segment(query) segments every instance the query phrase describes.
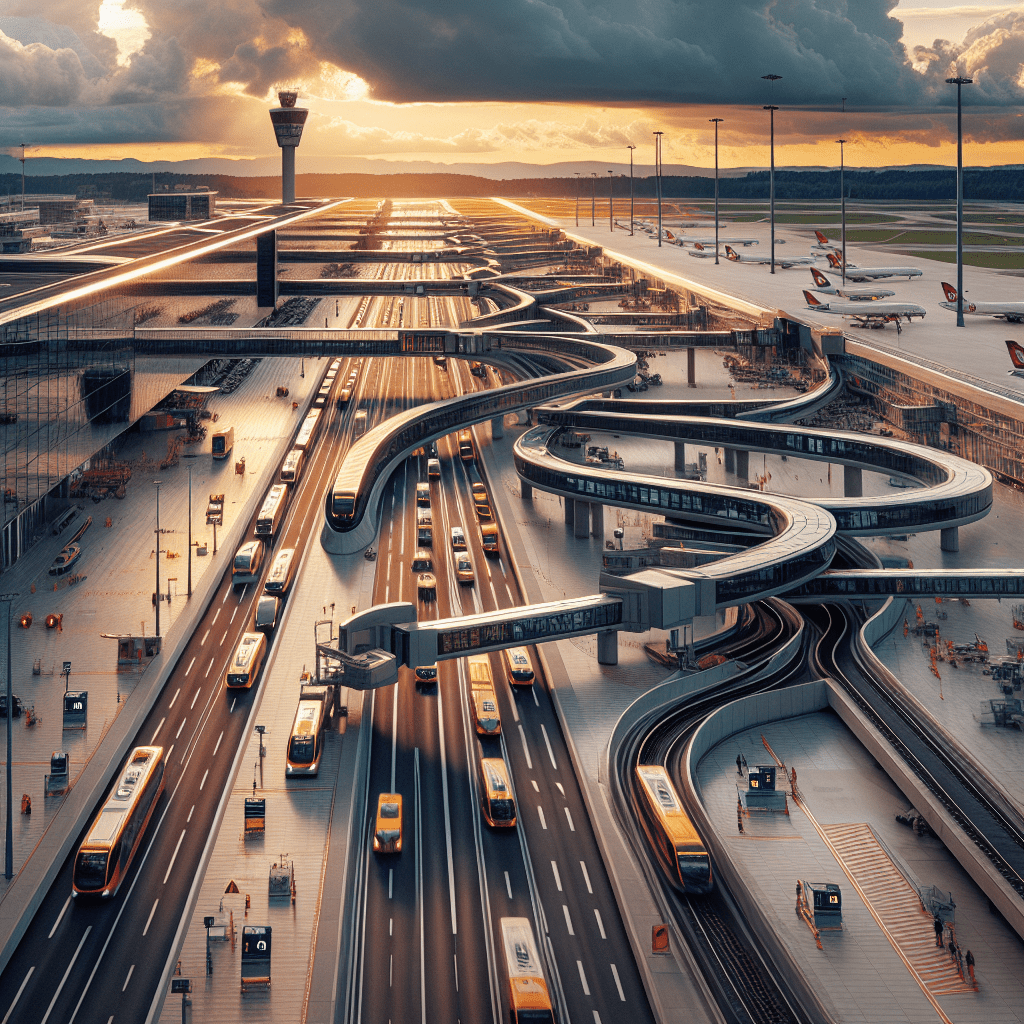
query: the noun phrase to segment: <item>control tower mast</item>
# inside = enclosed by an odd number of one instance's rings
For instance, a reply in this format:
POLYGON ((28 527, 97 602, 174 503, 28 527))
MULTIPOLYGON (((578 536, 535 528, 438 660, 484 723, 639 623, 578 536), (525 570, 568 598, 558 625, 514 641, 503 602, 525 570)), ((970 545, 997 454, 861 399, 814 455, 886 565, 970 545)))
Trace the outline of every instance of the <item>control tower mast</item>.
POLYGON ((282 204, 289 204, 295 202, 295 150, 300 144, 303 127, 308 115, 308 109, 296 108, 297 92, 291 91, 278 92, 280 107, 270 109, 270 115, 275 133, 277 143, 282 152, 282 204))

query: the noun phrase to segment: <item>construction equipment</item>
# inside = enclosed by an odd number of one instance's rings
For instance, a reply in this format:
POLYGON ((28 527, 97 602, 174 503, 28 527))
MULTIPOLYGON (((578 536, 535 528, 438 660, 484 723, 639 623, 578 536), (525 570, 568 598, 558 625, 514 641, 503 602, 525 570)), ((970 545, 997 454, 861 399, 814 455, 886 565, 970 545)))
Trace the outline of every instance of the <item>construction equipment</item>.
POLYGON ((973 643, 957 644, 950 640, 946 642, 948 656, 964 661, 981 662, 988 662, 989 650, 987 644, 976 635, 973 643))
POLYGON ((206 514, 206 521, 207 525, 215 525, 219 526, 223 525, 223 515, 225 495, 222 493, 218 494, 210 494, 206 514))

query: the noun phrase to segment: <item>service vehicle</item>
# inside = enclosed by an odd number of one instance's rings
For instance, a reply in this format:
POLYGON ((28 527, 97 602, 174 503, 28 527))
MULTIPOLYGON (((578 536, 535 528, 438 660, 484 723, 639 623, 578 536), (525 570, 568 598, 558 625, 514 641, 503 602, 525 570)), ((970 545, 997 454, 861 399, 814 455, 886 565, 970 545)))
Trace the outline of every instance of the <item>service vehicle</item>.
POLYGON ((488 557, 500 555, 499 540, 499 532, 497 524, 491 522, 482 524, 481 529, 481 543, 484 552, 488 557))
POLYGON ((418 549, 413 556, 411 567, 412 571, 417 573, 434 571, 431 553, 425 550, 418 549))
POLYGON ((221 494, 210 494, 206 514, 206 521, 207 525, 212 525, 223 526, 223 516, 225 496, 222 492, 221 494))
POLYGON ((440 478, 441 474, 441 467, 439 458, 430 457, 427 462, 427 474, 430 479, 440 478))
POLYGON ((429 508, 431 503, 430 496, 429 483, 425 482, 419 482, 416 484, 415 497, 417 507, 425 508, 429 508))
POLYGON ((422 685, 429 685, 436 684, 438 678, 437 667, 436 663, 431 665, 417 666, 414 670, 414 677, 417 686, 422 685))
POLYGON ((400 853, 402 848, 402 795, 395 793, 380 793, 378 800, 373 839, 373 851, 379 853, 400 853))
POLYGON ((486 487, 482 482, 477 481, 472 483, 471 487, 471 491, 478 519, 482 521, 489 521, 493 518, 489 496, 486 487))
POLYGON ((417 586, 418 596, 420 600, 429 601, 436 599, 436 578, 433 572, 422 572, 417 577, 417 586))
POLYGON ((432 546, 432 517, 430 509, 417 509, 417 544, 424 546, 432 546))
POLYGON ((466 550, 467 546, 463 526, 452 526, 450 532, 452 549, 456 551, 466 550))
POLYGON ((475 576, 474 569, 471 557, 467 551, 457 553, 455 560, 455 566, 456 576, 459 583, 471 586, 475 584, 475 576))
POLYGON ((475 449, 472 432, 467 428, 458 432, 458 445, 460 457, 463 463, 473 463, 475 460, 475 449))
POLYGON ((212 450, 212 457, 216 460, 224 460, 229 457, 233 449, 234 435, 234 431, 233 427, 228 427, 217 430, 212 436, 211 446, 212 450))

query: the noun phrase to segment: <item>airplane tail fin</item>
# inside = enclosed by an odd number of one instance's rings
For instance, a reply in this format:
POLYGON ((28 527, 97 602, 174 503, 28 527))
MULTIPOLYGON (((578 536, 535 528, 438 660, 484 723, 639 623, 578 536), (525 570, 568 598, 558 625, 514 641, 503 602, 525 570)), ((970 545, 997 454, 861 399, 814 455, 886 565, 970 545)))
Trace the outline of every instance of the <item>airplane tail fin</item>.
POLYGON ((1007 339, 1005 342, 1012 363, 1015 368, 1020 370, 1024 370, 1024 347, 1012 340, 1007 339))
POLYGON ((700 251, 704 251, 704 247, 700 242, 696 242, 695 241, 694 246, 695 249, 700 251))
POLYGON ((725 248, 726 257, 731 260, 735 261, 739 261, 739 258, 735 251, 732 249, 730 245, 726 245, 725 248))
POLYGON ((822 245, 830 245, 828 238, 819 230, 815 230, 815 234, 819 243, 822 245))
POLYGON ((823 305, 810 291, 803 290, 803 294, 807 305, 813 307, 823 305))
POLYGON ((831 281, 815 267, 811 267, 810 271, 815 282, 820 287, 831 287, 831 281))
POLYGON ((942 281, 942 288, 945 294, 947 301, 954 304, 957 300, 958 294, 956 288, 950 284, 942 281))
POLYGON ((667 229, 665 229, 664 234, 666 240, 671 241, 675 241, 675 236, 667 229))
POLYGON ((832 267, 836 269, 841 269, 842 263, 838 255, 834 253, 827 253, 826 257, 832 267))

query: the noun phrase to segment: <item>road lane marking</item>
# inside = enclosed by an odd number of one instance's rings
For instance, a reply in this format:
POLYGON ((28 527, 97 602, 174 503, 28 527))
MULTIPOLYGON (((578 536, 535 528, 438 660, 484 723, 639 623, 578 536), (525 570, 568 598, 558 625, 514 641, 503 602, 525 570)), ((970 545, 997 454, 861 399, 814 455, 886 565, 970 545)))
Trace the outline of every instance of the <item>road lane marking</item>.
POLYGON ((575 936, 575 934, 571 920, 568 906, 563 903, 563 911, 569 936, 575 936))
POLYGON ((239 608, 240 607, 236 606, 232 613, 231 619, 229 621, 229 625, 232 624, 239 608))
POLYGON ((204 774, 199 788, 201 792, 206 782, 209 772, 209 768, 204 773, 204 774))
POLYGON ((565 791, 561 783, 557 782, 555 784, 559 791, 564 798, 565 795, 565 791))
POLYGON ((558 868, 556 861, 552 860, 551 865, 554 877, 558 891, 563 891, 558 868))
POLYGON ((163 880, 163 884, 166 884, 172 869, 185 834, 186 834, 186 830, 182 830, 172 856, 163 880))
POLYGON ((34 964, 28 971, 7 1013, 3 1019, 2 1024, 7 1024, 28 982, 35 970, 34 964))
POLYGON ((393 987, 393 954, 391 954, 389 958, 389 987, 393 987))
POLYGON ((208 678, 211 669, 214 663, 215 658, 211 657, 210 662, 204 675, 208 678))
POLYGON ((546 729, 542 722, 541 727, 542 732, 549 756, 551 762, 554 770, 558 770, 553 751, 546 729))
POLYGON ((152 907, 143 932, 144 937, 147 933, 153 918, 159 902, 159 898, 155 900, 155 901, 152 907))
POLYGON ((222 730, 219 736, 212 756, 215 756, 218 750, 224 734, 222 730))
POLYGON ((506 870, 504 874, 508 896, 509 900, 513 899, 512 890, 510 880, 509 872, 506 870))
POLYGON ((601 916, 598 908, 594 908, 594 911, 600 933, 602 939, 606 939, 606 935, 601 916))
POLYGON ((166 760, 169 764, 174 748, 175 744, 172 744, 167 754, 166 760))
POLYGON ((166 717, 163 717, 154 732, 149 745, 152 746, 163 725, 166 720, 166 717))
POLYGON ((201 689, 197 690, 192 702, 190 705, 190 710, 194 709, 195 704, 199 697, 201 693, 201 689))
POLYGON ((57 929, 71 902, 71 896, 69 895, 64 905, 48 935, 48 939, 52 938, 57 929))
POLYGON ((590 990, 587 981, 582 961, 577 960, 578 969, 583 991, 586 996, 590 996, 590 990))
POLYGON ((70 974, 84 944, 92 929, 90 924, 86 929, 74 954, 52 998, 45 1014, 40 1024, 45 1024, 49 1018, 55 1004, 70 974))
POLYGON ((212 621, 211 625, 212 625, 216 624, 217 618, 218 618, 221 611, 222 610, 218 608, 216 611, 214 618, 212 621))
MULTIPOLYGON (((422 809, 420 755, 419 747, 414 747, 415 823, 416 898, 416 902, 419 919, 419 956, 420 978, 421 1024, 427 1024, 426 1003, 425 936, 425 927, 423 869, 422 809)), ((397 692, 395 701, 397 705, 397 692)))
POLYGON ((220 643, 223 644, 226 639, 228 631, 229 630, 225 630, 220 643))
POLYGON ((601 1018, 597 1010, 593 1010, 594 1024, 602 1024, 601 1018))
POLYGON ((575 829, 571 815, 567 806, 564 809, 570 830, 575 833, 575 829))
POLYGON ((187 819, 187 823, 190 823, 192 815, 193 814, 195 809, 195 805, 192 805, 187 819))
POLYGON ((459 990, 459 982, 458 969, 457 952, 454 957, 454 977, 456 992, 460 991, 459 990))
POLYGON ((524 751, 527 763, 528 769, 532 771, 532 761, 528 747, 524 729, 522 724, 520 722, 519 730, 524 751))
POLYGON ((443 804, 445 817, 445 830, 448 873, 450 908, 453 935, 457 935, 457 925, 453 853, 447 769, 446 745, 443 724, 443 714, 441 689, 439 686, 437 699, 440 757, 443 804))
POLYGON ((588 893, 593 894, 593 890, 585 862, 581 859, 580 864, 581 868, 588 891, 588 893))
POLYGON ((185 677, 187 677, 191 670, 197 658, 193 657, 190 662, 188 667, 185 673, 185 677))
POLYGON ((175 735, 175 739, 178 739, 187 722, 187 718, 184 718, 181 723, 177 732, 175 735))
POLYGON ((135 965, 133 964, 129 969, 124 983, 122 987, 122 993, 126 990, 134 970, 135 965))
POLYGON ((626 1000, 616 966, 613 962, 610 966, 619 995, 621 1001, 625 1002, 626 1000))
POLYGON ((229 711, 229 714, 233 712, 237 701, 237 697, 235 697, 232 701, 229 711))
POLYGON ((207 629, 202 638, 200 642, 200 646, 204 645, 210 633, 210 629, 207 629))
POLYGON ((531 692, 536 706, 540 708, 540 704, 536 689, 537 688, 531 688, 531 692))
POLYGON ((169 710, 172 709, 177 698, 180 693, 180 686, 171 701, 169 706, 169 710))
POLYGON ((392 720, 391 766, 391 775, 390 792, 394 794, 396 785, 397 732, 398 722, 398 710, 397 687, 393 687, 392 692, 393 709, 392 720))
POLYGON ((224 596, 222 599, 222 604, 225 603, 229 594, 233 592, 234 587, 232 586, 226 589, 224 596))
POLYGON ((393 918, 389 918, 389 937, 394 935, 393 934, 393 918))
POLYGON ((531 782, 536 792, 540 793, 539 792, 539 787, 536 781, 532 779, 531 778, 531 782))
POLYGON ((389 875, 388 896, 389 900, 393 898, 393 868, 389 868, 389 875))
POLYGON ((543 829, 547 830, 547 827, 544 812, 542 806, 538 806, 537 808, 541 824, 543 829))

